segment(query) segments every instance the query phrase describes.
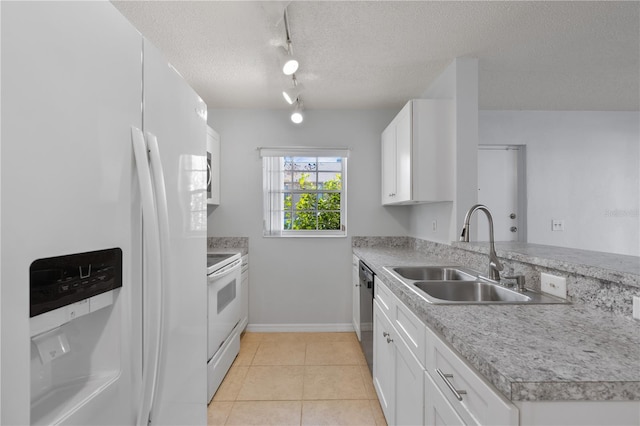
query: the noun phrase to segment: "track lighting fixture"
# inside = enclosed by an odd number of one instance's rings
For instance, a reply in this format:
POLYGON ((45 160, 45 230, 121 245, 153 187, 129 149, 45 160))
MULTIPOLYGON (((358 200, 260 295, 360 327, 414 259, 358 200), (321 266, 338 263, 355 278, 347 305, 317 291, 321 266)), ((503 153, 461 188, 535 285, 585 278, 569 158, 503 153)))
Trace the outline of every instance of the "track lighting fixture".
POLYGON ((295 103, 303 89, 302 85, 298 84, 295 74, 292 74, 292 85, 290 88, 283 90, 282 94, 285 100, 291 105, 295 103))
POLYGON ((287 103, 295 106, 293 111, 290 116, 291 121, 295 124, 299 124, 303 122, 304 118, 302 101, 300 97, 303 88, 298 82, 295 73, 299 67, 299 61, 293 56, 293 52, 288 19, 287 9, 285 6, 284 11, 284 20, 286 35, 286 47, 281 46, 279 49, 281 68, 284 74, 292 76, 292 86, 282 91, 282 94, 287 103))
POLYGON ((299 98, 297 101, 296 99, 296 106, 290 117, 292 122, 296 124, 299 124, 303 122, 304 118, 303 111, 302 103, 299 98))

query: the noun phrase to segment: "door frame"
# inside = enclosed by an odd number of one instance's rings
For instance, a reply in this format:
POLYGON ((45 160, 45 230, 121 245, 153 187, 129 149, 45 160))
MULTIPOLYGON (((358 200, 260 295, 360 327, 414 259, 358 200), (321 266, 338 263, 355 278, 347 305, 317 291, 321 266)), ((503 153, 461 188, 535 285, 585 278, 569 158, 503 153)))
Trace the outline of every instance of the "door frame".
POLYGON ((527 191, 526 144, 511 144, 507 145, 503 144, 478 144, 478 150, 512 150, 517 151, 517 168, 516 172, 517 176, 517 204, 518 214, 516 220, 516 225, 518 229, 518 235, 517 242, 527 242, 527 218, 528 214, 527 191))

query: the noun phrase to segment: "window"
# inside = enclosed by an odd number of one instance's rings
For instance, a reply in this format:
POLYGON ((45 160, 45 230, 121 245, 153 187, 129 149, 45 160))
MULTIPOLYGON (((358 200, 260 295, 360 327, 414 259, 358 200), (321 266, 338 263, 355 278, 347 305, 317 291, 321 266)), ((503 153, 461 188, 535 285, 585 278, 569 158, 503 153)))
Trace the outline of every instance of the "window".
POLYGON ((312 148, 297 148, 261 148, 260 153, 263 158, 264 220, 264 235, 282 237, 319 236, 346 236, 346 174, 348 153, 348 149, 312 148))

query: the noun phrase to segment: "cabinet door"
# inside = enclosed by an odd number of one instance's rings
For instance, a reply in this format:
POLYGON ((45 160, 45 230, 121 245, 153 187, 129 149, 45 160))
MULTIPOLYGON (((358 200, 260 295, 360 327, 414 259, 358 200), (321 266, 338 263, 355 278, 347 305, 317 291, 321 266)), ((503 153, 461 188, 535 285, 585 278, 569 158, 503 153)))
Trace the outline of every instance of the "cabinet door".
POLYGON ((423 413, 424 413, 423 406, 424 402, 423 391, 424 369, 406 345, 399 336, 394 338, 395 354, 395 424, 411 426, 424 424, 423 413))
POLYGON ((353 326, 357 336, 358 340, 361 340, 360 319, 360 296, 359 292, 360 288, 359 279, 359 258, 355 254, 352 258, 352 283, 351 281, 352 289, 352 320, 353 326))
POLYGON ((428 426, 438 426, 465 425, 464 421, 460 417, 439 390, 429 375, 430 374, 425 373, 425 387, 424 414, 425 412, 424 424, 428 426))
POLYGON ((396 126, 394 121, 382 132, 382 204, 394 203, 397 190, 396 175, 397 171, 396 146, 396 126))
POLYGON ((248 324, 249 304, 249 283, 248 260, 248 255, 242 256, 241 290, 241 294, 240 298, 242 307, 241 308, 241 323, 244 324, 243 328, 248 324))
POLYGON ((220 153, 221 149, 220 144, 220 138, 219 134, 209 127, 207 129, 207 152, 211 157, 211 161, 209 173, 211 190, 210 196, 207 200, 207 204, 220 205, 220 172, 221 162, 220 153))
POLYGON ((400 112, 395 120, 396 125, 396 195, 393 201, 398 203, 412 200, 412 104, 410 101, 400 112))
POLYGON ((374 300, 374 307, 373 370, 373 379, 375 388, 379 398, 380 403, 386 419, 389 424, 394 424, 394 395, 395 391, 394 386, 395 366, 395 348, 392 341, 394 337, 393 329, 390 322, 379 307, 378 302, 374 300))

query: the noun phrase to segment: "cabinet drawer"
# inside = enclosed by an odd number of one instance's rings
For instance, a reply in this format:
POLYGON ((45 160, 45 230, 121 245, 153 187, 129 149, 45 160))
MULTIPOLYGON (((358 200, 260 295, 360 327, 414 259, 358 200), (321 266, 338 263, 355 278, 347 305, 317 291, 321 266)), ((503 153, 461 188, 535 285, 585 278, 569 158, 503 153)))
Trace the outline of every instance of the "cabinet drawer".
POLYGON ((415 357, 423 363, 426 349, 426 326, 420 321, 418 317, 414 314, 403 304, 398 301, 395 305, 392 317, 393 325, 415 357))
POLYGON ((424 406, 425 412, 424 417, 426 425, 441 425, 445 426, 462 425, 466 424, 440 391, 433 380, 428 373, 425 373, 425 402, 424 406))
POLYGON ((391 292, 380 280, 377 276, 374 279, 374 297, 378 302, 382 311, 388 318, 393 320, 394 316, 393 316, 396 304, 396 298, 391 292))
POLYGON ((427 346, 426 363, 427 371, 442 393, 466 424, 489 425, 517 425, 519 416, 517 407, 500 394, 440 339, 435 333, 427 329, 427 346), (458 391, 459 395, 455 395, 454 391, 458 391))

